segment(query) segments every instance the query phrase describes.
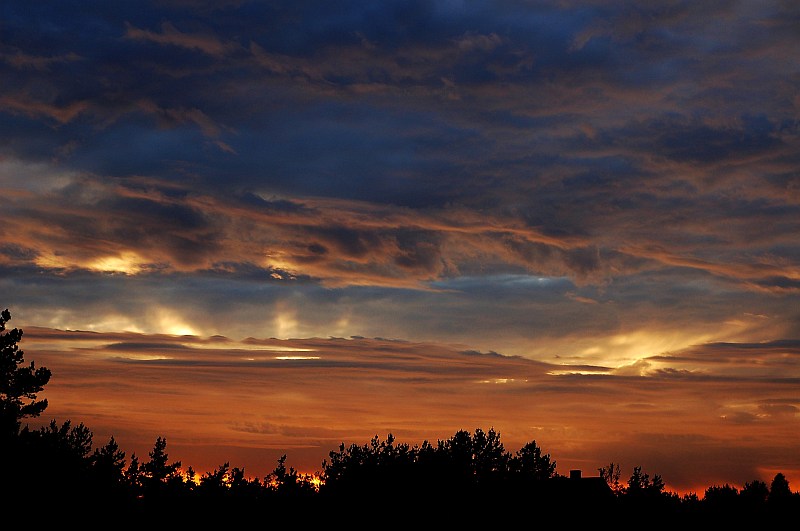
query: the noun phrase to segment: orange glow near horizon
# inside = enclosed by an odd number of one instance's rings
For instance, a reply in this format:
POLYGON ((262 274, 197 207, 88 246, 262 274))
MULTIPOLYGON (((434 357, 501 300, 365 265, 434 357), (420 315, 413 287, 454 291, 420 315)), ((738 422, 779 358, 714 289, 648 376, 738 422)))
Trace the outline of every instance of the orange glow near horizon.
MULTIPOLYGON (((33 328, 24 336, 32 344, 28 356, 54 373, 44 395, 50 404, 42 422, 51 418, 80 420, 95 432, 97 442, 113 434, 128 454, 147 455, 157 434, 168 438, 170 455, 199 471, 211 471, 224 462, 246 469, 252 476, 265 477, 284 453, 294 470, 319 471, 323 460, 342 443, 366 444, 373 436, 395 435, 396 441, 414 444, 448 438, 460 429, 495 428, 512 454, 532 439, 557 462, 559 473, 575 468, 592 472, 612 461, 620 463, 624 472, 640 465, 647 474, 658 474, 677 493, 696 492, 702 483, 742 485, 757 478, 770 483, 768 462, 785 458, 757 452, 758 447, 780 447, 794 439, 796 418, 787 407, 759 407, 768 395, 757 380, 744 385, 722 379, 707 388, 707 399, 688 377, 675 379, 670 372, 631 377, 587 371, 516 357, 469 354, 445 345, 367 339, 249 340, 162 335, 82 333, 33 328), (708 406, 711 396, 738 396, 738 404, 708 406), (728 454, 739 456, 740 470, 725 473, 721 463, 730 461, 728 454), (231 357, 230 352, 256 353, 260 348, 266 356, 231 357), (270 360, 299 362, 271 365, 270 360), (125 385, 114 376, 125 372, 125 385), (275 355, 275 351, 302 353, 275 355)), ((788 479, 800 482, 797 469, 781 467, 788 479)), ((688 350, 675 360, 682 363, 694 356, 688 350)), ((669 365, 669 357, 658 362, 669 365)))

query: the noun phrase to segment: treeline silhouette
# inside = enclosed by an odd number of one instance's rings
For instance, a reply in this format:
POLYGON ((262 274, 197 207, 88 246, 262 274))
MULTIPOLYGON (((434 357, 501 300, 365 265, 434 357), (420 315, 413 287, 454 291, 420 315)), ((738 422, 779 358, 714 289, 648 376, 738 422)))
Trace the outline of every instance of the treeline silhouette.
POLYGON ((85 528, 124 524, 123 527, 217 525, 306 526, 395 527, 401 525, 452 527, 524 522, 597 525, 618 528, 663 528, 685 524, 742 526, 781 522, 800 516, 800 492, 792 492, 785 476, 778 472, 769 485, 756 479, 740 488, 727 484, 707 487, 702 497, 668 492, 660 475, 650 476, 637 466, 625 482, 617 463, 598 468, 596 476, 583 476, 575 470, 564 476, 556 472, 556 462, 532 440, 513 453, 505 449, 499 434, 493 429, 460 430, 448 439, 414 445, 396 441, 391 433, 384 440, 376 436, 363 445, 341 445, 321 463, 321 471, 305 475, 286 465, 286 454, 279 459, 274 470, 262 478, 246 476, 245 470, 226 463, 211 471, 199 473, 169 458, 166 438, 158 436, 146 459, 131 454, 129 461, 113 436, 102 446, 94 446, 93 434, 83 423, 55 422, 35 429, 21 423, 24 419, 41 416, 48 401, 35 399, 52 377, 48 369, 24 364, 23 351, 18 348, 22 330, 5 330, 11 314, 6 309, 0 316, 0 412, 2 452, 0 467, 5 514, 10 510, 23 512, 41 523, 61 523, 76 515, 85 528))

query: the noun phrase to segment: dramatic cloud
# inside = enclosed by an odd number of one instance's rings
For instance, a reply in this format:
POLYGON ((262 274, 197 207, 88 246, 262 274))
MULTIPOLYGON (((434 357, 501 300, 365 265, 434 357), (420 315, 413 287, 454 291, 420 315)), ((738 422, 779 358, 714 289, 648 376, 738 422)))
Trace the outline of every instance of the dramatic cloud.
MULTIPOLYGON (((142 371, 155 371, 152 393, 232 393, 255 414, 221 410, 186 410, 186 418, 212 415, 205 429, 143 413, 120 423, 149 438, 173 424, 184 451, 190 438, 258 460, 259 447, 319 449, 391 427, 414 439, 448 437, 454 429, 496 426, 517 443, 543 438, 557 457, 591 471, 613 459, 655 468, 675 484, 743 481, 800 468, 784 451, 787 433, 798 429, 796 365, 800 283, 800 69, 797 7, 785 2, 456 2, 308 2, 10 2, 0 16, 0 289, 17 325, 27 330, 84 330, 82 350, 73 331, 28 348, 32 357, 65 367, 53 379, 52 411, 83 421, 84 413, 109 433, 136 391, 142 371), (275 360, 253 346, 259 342, 323 352, 318 358, 275 360), (298 401, 281 416, 266 413, 281 401, 261 393, 260 379, 298 401), (457 410, 445 406, 463 399, 467 380, 491 400, 457 410), (103 415, 79 395, 116 386, 103 415), (686 462, 708 475, 692 479, 673 462, 686 462), (376 407, 371 385, 393 390, 376 407), (237 427, 204 438, 202 431, 215 424, 237 427), (639 425, 635 435, 617 436, 612 428, 639 425), (262 434, 280 434, 282 442, 257 443, 262 434), (734 443, 753 425, 764 433, 734 443), (330 403, 301 390, 301 381, 330 403), (672 458, 656 450, 673 444, 672 458)), ((191 455, 206 461, 199 442, 191 455)))

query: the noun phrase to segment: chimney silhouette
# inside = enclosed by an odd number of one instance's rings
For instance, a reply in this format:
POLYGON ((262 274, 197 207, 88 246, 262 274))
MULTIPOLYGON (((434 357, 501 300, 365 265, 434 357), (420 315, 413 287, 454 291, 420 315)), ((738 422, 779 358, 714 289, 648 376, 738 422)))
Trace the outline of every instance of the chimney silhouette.
POLYGON ((579 469, 572 469, 574 470, 570 470, 570 476, 569 474, 570 479, 581 479, 581 470, 579 469))

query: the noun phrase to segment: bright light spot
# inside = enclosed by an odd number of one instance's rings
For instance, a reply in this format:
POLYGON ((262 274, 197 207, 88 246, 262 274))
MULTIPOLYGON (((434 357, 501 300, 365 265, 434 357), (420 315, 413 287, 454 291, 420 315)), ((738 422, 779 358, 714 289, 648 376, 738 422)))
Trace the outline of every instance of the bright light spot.
POLYGON ((125 316, 113 315, 105 315, 102 319, 95 321, 83 322, 77 323, 72 321, 75 317, 73 312, 59 312, 56 316, 48 320, 48 326, 56 329, 67 330, 82 330, 95 332, 118 331, 122 331, 136 333, 145 333, 145 331, 134 322, 125 316))
POLYGON ((193 329, 187 325, 182 325, 178 324, 180 325, 171 326, 165 329, 167 334, 176 335, 181 335, 179 336, 188 335, 196 335, 193 329))
POLYGON ((35 260, 36 264, 41 267, 49 269, 68 269, 78 267, 82 267, 89 270, 106 273, 119 273, 132 275, 141 272, 147 262, 136 253, 130 251, 126 251, 117 255, 110 255, 94 259, 84 263, 76 259, 54 254, 40 254, 35 260))
POLYGON ((315 360, 322 359, 318 356, 277 356, 273 359, 280 360, 315 360))
POLYGON ((276 308, 276 313, 273 324, 274 325, 277 337, 286 338, 297 335, 298 321, 295 316, 295 310, 287 308, 283 304, 279 304, 276 308))
POLYGON ((160 308, 156 312, 156 316, 155 320, 158 324, 158 330, 162 333, 181 336, 182 335, 198 335, 197 331, 191 326, 185 322, 170 309, 160 308))
POLYGON ((74 263, 60 256, 52 254, 41 254, 35 258, 35 262, 37 266, 47 269, 66 269, 74 266, 74 263))
MULTIPOLYGON (((198 335, 196 330, 185 322, 170 309, 160 308, 155 310, 152 316, 146 316, 148 327, 144 328, 127 316, 110 314, 104 315, 98 320, 77 323, 72 321, 75 317, 73 312, 60 312, 55 316, 47 320, 47 325, 53 328, 65 330, 83 330, 96 332, 119 331, 130 332, 140 334, 161 333, 180 336, 185 335, 198 335)), ((205 345, 191 345, 196 348, 201 348, 205 345)), ((282 347, 281 351, 290 350, 282 347)), ((218 348, 212 345, 207 348, 218 348)))
POLYGON ((539 285, 556 282, 559 277, 547 277, 523 275, 501 275, 496 277, 510 284, 522 285, 529 284, 539 285))
POLYGON ((343 335, 347 333, 348 330, 352 330, 351 319, 350 320, 349 309, 346 315, 340 316, 336 323, 335 328, 337 334, 343 335))
POLYGON ((584 358, 584 362, 607 367, 618 368, 628 367, 650 357, 680 350, 694 345, 716 340, 717 336, 704 332, 697 332, 681 330, 668 331, 664 330, 638 330, 593 341, 593 345, 581 351, 584 358))
POLYGON ((636 361, 632 364, 619 366, 613 371, 615 375, 624 376, 646 376, 652 369, 653 364, 646 360, 642 359, 636 361))
POLYGON ((157 361, 173 359, 172 357, 162 355, 142 354, 127 354, 124 356, 119 356, 125 359, 128 359, 142 361, 157 361))
POLYGON ((549 371, 546 373, 553 376, 564 375, 606 375, 612 373, 609 371, 594 371, 580 370, 564 369, 559 370, 555 370, 549 371))
POLYGON ((621 334, 611 338, 610 343, 613 345, 624 345, 630 343, 631 339, 628 335, 621 334))
POLYGON ((190 475, 188 470, 184 470, 182 467, 177 469, 179 473, 186 478, 186 480, 190 481, 196 485, 200 485, 201 480, 201 476, 198 472, 194 472, 194 475, 190 475))
POLYGON ((130 274, 135 274, 141 271, 145 262, 138 254, 130 251, 125 251, 119 255, 103 257, 95 260, 86 265, 87 269, 103 272, 108 272, 130 274))
MULTIPOLYGON (((292 262, 290 260, 286 254, 281 252, 275 252, 271 253, 268 253, 262 265, 268 268, 274 269, 290 273, 296 270, 296 265, 292 262)), ((272 277, 278 279, 283 279, 285 277, 273 271, 272 277)))
MULTIPOLYGON (((496 384, 509 384, 513 383, 517 381, 517 379, 511 378, 495 378, 493 379, 482 380, 477 383, 496 384)), ((523 380, 523 382, 527 382, 527 380, 523 380)))

